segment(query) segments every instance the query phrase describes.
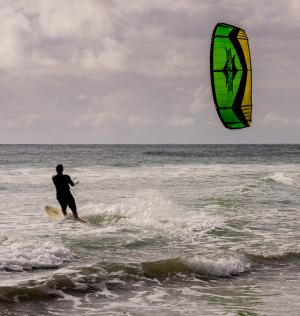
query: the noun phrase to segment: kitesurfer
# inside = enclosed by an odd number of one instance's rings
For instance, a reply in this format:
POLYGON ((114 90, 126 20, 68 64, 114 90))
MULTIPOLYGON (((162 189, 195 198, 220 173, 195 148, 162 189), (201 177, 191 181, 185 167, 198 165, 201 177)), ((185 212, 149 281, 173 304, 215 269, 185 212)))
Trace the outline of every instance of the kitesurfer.
POLYGON ((64 165, 60 164, 56 166, 56 170, 57 174, 52 177, 53 182, 56 188, 57 198, 58 201, 61 206, 62 211, 65 216, 67 215, 67 208, 68 206, 71 210, 75 219, 79 220, 75 201, 73 196, 70 190, 70 185, 73 187, 75 184, 71 179, 69 175, 67 175, 63 174, 63 166, 64 165))

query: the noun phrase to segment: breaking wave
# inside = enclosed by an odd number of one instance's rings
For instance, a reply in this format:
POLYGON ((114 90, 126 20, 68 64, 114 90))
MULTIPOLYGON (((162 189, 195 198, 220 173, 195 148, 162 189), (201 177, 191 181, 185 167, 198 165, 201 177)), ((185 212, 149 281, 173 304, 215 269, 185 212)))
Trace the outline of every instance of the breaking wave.
POLYGON ((45 242, 41 242, 33 244, 29 242, 16 242, 6 245, 2 245, 0 252, 0 270, 13 271, 21 271, 25 270, 55 268, 59 267, 72 258, 70 250, 63 246, 50 241, 45 242))
MULTIPOLYGON (((0 287, 0 302, 13 302, 42 300, 46 300, 58 298, 63 299, 68 295, 77 296, 96 292, 104 297, 108 296, 115 296, 124 291, 133 291, 140 282, 146 286, 155 282, 162 284, 171 278, 186 280, 196 278, 208 282, 217 278, 236 278, 245 273, 277 264, 287 263, 300 263, 300 252, 282 252, 284 253, 264 254, 251 254, 214 257, 199 256, 171 258, 167 259, 137 263, 133 264, 127 263, 100 262, 92 264, 88 266, 76 266, 65 268, 62 267, 52 272, 39 280, 30 279, 30 274, 27 281, 17 284, 3 283, 0 287)), ((30 264, 23 265, 19 263, 19 266, 32 267, 38 266, 31 261, 30 264)), ((45 259, 43 263, 39 263, 39 267, 45 267, 45 259)), ((50 264, 52 268, 56 262, 52 260, 50 264)))

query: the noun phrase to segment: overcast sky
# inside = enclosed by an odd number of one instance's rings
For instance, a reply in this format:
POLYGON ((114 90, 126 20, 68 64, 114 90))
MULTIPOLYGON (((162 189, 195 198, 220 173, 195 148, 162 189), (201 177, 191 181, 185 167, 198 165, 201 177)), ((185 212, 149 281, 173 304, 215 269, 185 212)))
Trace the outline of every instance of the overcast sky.
POLYGON ((300 0, 290 0, 118 0, 0 0, 0 110, 0 143, 300 143, 300 0), (216 113, 211 93, 209 70, 209 58, 211 34, 217 21, 236 25, 245 29, 249 38, 253 70, 253 121, 251 127, 242 130, 230 131, 222 126, 216 113))

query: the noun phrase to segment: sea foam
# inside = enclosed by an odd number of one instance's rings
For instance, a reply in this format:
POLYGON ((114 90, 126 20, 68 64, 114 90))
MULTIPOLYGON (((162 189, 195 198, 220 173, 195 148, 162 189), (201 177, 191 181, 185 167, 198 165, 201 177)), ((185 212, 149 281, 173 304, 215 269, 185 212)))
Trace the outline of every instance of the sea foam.
POLYGON ((155 190, 145 190, 137 192, 133 197, 127 198, 118 203, 112 204, 105 204, 101 203, 97 204, 91 204, 87 205, 81 209, 81 212, 87 219, 100 217, 104 221, 117 222, 121 219, 126 219, 127 223, 131 223, 137 225, 149 225, 153 224, 157 225, 158 223, 167 221, 167 220, 176 218, 179 213, 177 210, 177 206, 170 201, 166 199, 155 190))
POLYGON ((55 243, 51 241, 45 242, 37 242, 33 243, 27 242, 15 242, 8 245, 2 245, 0 252, 0 270, 17 271, 36 269, 56 268, 61 266, 65 262, 69 261, 72 257, 70 250, 63 246, 55 243))
POLYGON ((250 263, 243 258, 236 257, 220 258, 215 259, 211 258, 205 258, 194 257, 190 258, 183 258, 182 260, 183 264, 194 272, 202 275, 214 277, 226 277, 234 275, 238 275, 245 272, 249 271, 250 267, 250 263))

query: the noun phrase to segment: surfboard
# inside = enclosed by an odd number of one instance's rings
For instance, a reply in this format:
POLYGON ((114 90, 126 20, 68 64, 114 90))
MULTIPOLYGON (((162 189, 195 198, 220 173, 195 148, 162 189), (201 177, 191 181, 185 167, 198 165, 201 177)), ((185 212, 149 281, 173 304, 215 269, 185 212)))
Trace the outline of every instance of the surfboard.
MULTIPOLYGON (((69 214, 66 216, 64 216, 64 215, 60 209, 49 206, 45 206, 45 210, 48 215, 49 219, 59 221, 67 219, 74 220, 75 220, 73 216, 74 215, 69 214)), ((84 223, 88 223, 88 221, 84 219, 80 218, 79 217, 79 221, 84 223)))

